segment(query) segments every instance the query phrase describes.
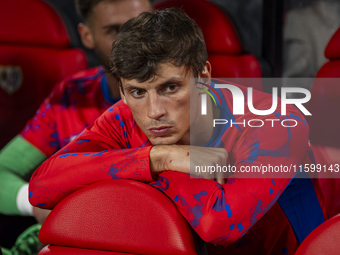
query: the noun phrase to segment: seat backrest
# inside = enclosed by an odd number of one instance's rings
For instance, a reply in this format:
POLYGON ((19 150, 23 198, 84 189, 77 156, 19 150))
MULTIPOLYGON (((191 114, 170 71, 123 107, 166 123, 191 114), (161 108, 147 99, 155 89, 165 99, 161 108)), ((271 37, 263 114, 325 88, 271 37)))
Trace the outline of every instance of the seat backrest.
POLYGON ((340 215, 337 215, 332 218, 326 221, 311 232, 304 240, 299 247, 295 254, 296 255, 330 255, 339 254, 340 246, 339 240, 340 238, 340 215))
POLYGON ((339 84, 340 72, 340 27, 329 42, 325 50, 325 56, 330 60, 322 66, 317 75, 311 90, 311 99, 305 107, 312 113, 312 116, 306 116, 310 129, 310 139, 314 154, 316 163, 326 166, 327 171, 322 171, 318 174, 320 186, 325 199, 327 212, 328 216, 331 217, 340 212, 340 173, 334 168, 339 164, 340 154, 340 137, 339 133, 340 127, 340 118, 338 118, 340 110, 340 88, 339 84), (327 170, 332 168, 333 171, 327 170))
POLYGON ((42 243, 52 244, 44 254, 66 254, 67 247, 71 247, 74 251, 83 249, 95 251, 100 250, 108 252, 122 252, 130 254, 197 254, 192 233, 187 222, 170 199, 158 190, 146 184, 130 180, 109 180, 93 184, 72 194, 60 202, 52 211, 44 223, 40 231, 39 238, 42 243), (54 248, 57 245, 65 248, 54 248), (63 251, 58 253, 58 249, 63 251))
POLYGON ((46 245, 39 253, 39 255, 133 255, 135 254, 128 253, 112 252, 108 251, 94 250, 84 249, 80 248, 66 247, 51 245, 46 245))
POLYGON ((307 105, 307 109, 312 113, 312 117, 306 117, 310 125, 310 138, 313 144, 331 146, 335 147, 340 146, 340 139, 336 139, 339 137, 340 119, 333 117, 338 115, 340 107, 340 87, 335 78, 340 78, 340 27, 333 36, 327 46, 325 51, 325 55, 330 61, 322 66, 317 75, 311 90, 312 97, 311 98, 307 105), (327 132, 321 132, 327 130, 327 132))
POLYGON ((55 11, 46 3, 40 0, 12 0, 8 1, 1 1, 0 6, 0 124, 0 149, 23 128, 27 120, 33 116, 38 107, 51 90, 54 85, 66 76, 87 68, 87 62, 85 54, 80 49, 73 49, 69 48, 69 39, 66 30, 62 21, 55 11))
POLYGON ((330 40, 325 50, 325 57, 330 60, 322 66, 317 75, 317 77, 322 78, 340 78, 340 73, 339 69, 340 63, 340 26, 339 28, 334 34, 330 40))
MULTIPOLYGON (((155 3, 155 9, 162 9, 174 7, 183 9, 197 24, 201 29, 205 39, 209 60, 212 66, 212 78, 261 78, 262 74, 259 61, 252 55, 244 53, 239 37, 231 20, 226 16, 224 12, 211 2, 204 0, 166 0, 155 3)), ((255 89, 262 90, 262 82, 255 89)))

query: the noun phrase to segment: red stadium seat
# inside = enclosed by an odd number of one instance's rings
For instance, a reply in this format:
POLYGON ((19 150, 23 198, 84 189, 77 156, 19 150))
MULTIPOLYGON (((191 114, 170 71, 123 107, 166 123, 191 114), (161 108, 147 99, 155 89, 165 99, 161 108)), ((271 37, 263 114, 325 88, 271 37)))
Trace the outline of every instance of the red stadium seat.
POLYGON ((324 79, 316 79, 311 90, 311 98, 306 107, 313 115, 306 118, 310 127, 310 139, 317 164, 327 165, 327 169, 332 166, 335 171, 322 171, 319 175, 319 181, 326 203, 327 212, 329 217, 333 216, 340 213, 340 178, 340 172, 335 169, 334 164, 340 164, 340 137, 339 133, 340 127, 340 118, 338 118, 340 109, 340 88, 339 84, 340 72, 340 27, 333 36, 327 46, 325 51, 325 55, 329 60, 319 71, 316 77, 324 79))
POLYGON ((41 251, 38 255, 47 254, 150 254, 181 254, 185 255, 197 254, 194 239, 188 224, 175 205, 160 191, 146 184, 130 180, 109 180, 93 184, 72 194, 59 203, 52 211, 41 228, 39 236, 41 243, 51 244, 41 251))
POLYGON ((12 0, 8 1, 1 1, 0 6, 0 118, 0 149, 19 132, 24 126, 27 120, 32 117, 42 101, 49 93, 54 85, 66 76, 87 68, 87 62, 85 54, 80 49, 73 49, 69 48, 69 39, 63 23, 61 19, 53 9, 46 2, 39 0, 12 0))
POLYGON ((340 236, 340 214, 330 219, 325 222, 319 226, 308 235, 301 244, 295 254, 296 255, 330 255, 339 254, 340 246, 339 240, 340 236))
MULTIPOLYGON (((190 17, 196 22, 203 32, 207 48, 209 60, 212 66, 212 78, 262 78, 262 73, 259 61, 253 55, 244 53, 240 40, 232 22, 230 20, 219 8, 212 3, 205 0, 166 0, 155 3, 155 9, 162 9, 174 7, 183 9, 187 14, 190 17)), ((263 90, 262 83, 255 85, 253 80, 252 85, 253 89, 263 90)))

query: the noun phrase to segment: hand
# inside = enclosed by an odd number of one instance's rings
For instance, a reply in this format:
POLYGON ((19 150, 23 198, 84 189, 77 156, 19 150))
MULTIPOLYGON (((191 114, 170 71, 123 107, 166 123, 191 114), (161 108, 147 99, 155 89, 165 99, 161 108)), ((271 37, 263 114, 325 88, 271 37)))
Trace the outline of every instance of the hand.
POLYGON ((226 165, 228 157, 228 152, 223 148, 214 148, 194 146, 184 145, 155 145, 150 152, 150 164, 151 172, 155 174, 162 171, 169 170, 181 172, 195 175, 199 177, 214 180, 214 179, 221 184, 224 184, 223 172, 200 171, 206 167, 219 165, 221 167, 226 165))
POLYGON ((42 209, 38 207, 33 207, 33 214, 38 223, 43 224, 43 223, 51 211, 51 210, 46 209, 42 209))

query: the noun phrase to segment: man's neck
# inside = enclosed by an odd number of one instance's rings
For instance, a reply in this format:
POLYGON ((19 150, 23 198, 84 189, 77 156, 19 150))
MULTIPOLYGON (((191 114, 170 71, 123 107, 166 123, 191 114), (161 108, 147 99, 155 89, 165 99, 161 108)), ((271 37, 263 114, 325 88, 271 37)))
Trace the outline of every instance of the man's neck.
POLYGON ((202 146, 203 146, 210 140, 214 133, 215 129, 213 126, 213 120, 218 118, 218 117, 220 113, 220 109, 212 104, 212 100, 208 100, 207 105, 207 115, 203 115, 199 114, 196 119, 195 123, 191 126, 190 132, 194 131, 194 132, 191 136, 191 145, 202 146))

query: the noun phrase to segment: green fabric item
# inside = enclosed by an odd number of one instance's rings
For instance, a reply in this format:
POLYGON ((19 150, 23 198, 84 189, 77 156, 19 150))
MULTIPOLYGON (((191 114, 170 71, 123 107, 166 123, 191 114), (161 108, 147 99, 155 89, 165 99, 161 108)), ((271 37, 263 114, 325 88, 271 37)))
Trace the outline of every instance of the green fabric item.
POLYGON ((30 227, 20 234, 16 241, 14 245, 10 250, 5 248, 1 248, 3 255, 34 255, 38 254, 41 244, 38 237, 39 232, 41 228, 41 224, 35 224, 30 227))
POLYGON ((19 190, 22 185, 26 184, 25 178, 29 178, 32 173, 47 157, 39 150, 20 136, 15 136, 0 152, 0 213, 11 215, 21 215, 16 204, 16 197, 19 190))
POLYGON ((10 251, 11 250, 9 250, 5 248, 1 248, 2 254, 5 255, 12 255, 10 251))
POLYGON ((40 242, 38 236, 41 225, 39 224, 35 224, 24 231, 17 239, 15 244, 10 251, 11 253, 9 254, 14 255, 33 255, 38 254, 39 250, 40 242))

